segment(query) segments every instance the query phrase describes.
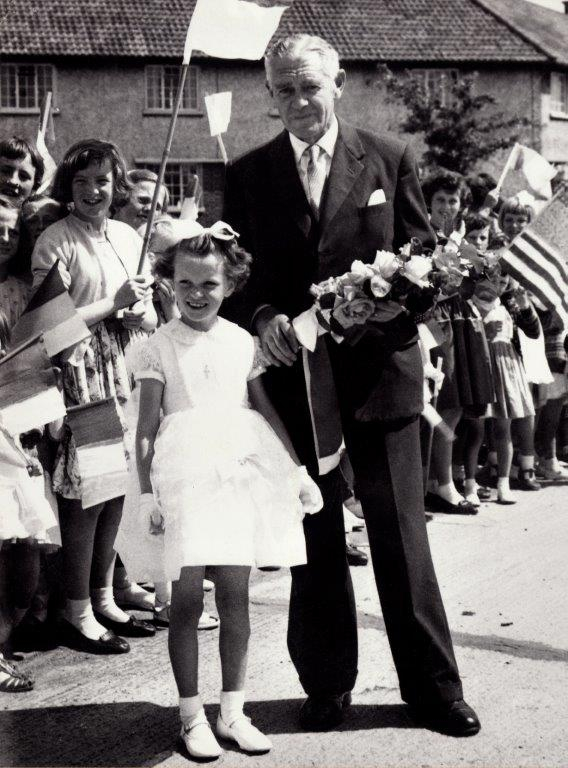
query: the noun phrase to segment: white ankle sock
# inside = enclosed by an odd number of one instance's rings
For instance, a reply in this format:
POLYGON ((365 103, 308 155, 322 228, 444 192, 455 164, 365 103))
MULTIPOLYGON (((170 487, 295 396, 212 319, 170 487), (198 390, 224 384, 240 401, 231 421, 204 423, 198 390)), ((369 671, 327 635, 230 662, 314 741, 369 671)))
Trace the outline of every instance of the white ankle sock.
POLYGON ((478 485, 475 479, 469 478, 471 479, 465 479, 464 487, 464 491, 466 496, 473 493, 477 494, 478 485))
POLYGON ((452 504, 458 504, 463 501, 463 497, 459 493, 455 487, 455 486, 452 480, 451 482, 443 485, 439 483, 437 492, 439 496, 448 502, 452 504))
POLYGON ((220 696, 220 709, 221 717, 225 724, 230 725, 240 716, 243 714, 243 710, 245 693, 242 689, 241 691, 221 691, 220 696))
POLYGON ((525 455, 519 454, 519 463, 521 470, 527 470, 534 469, 534 455, 525 455))
POLYGON ((63 617, 89 639, 96 640, 108 630, 95 619, 90 598, 75 600, 67 599, 63 617))
POLYGON ((171 582, 155 582, 154 586, 155 588, 155 602, 161 604, 165 604, 171 601, 171 597, 172 587, 171 582))
POLYGON ((94 610, 100 613, 107 618, 114 621, 125 623, 129 621, 130 617, 127 613, 118 607, 114 601, 113 590, 113 586, 91 589, 91 598, 94 610))
POLYGON ((188 726, 194 718, 203 708, 202 700, 199 694, 189 697, 179 697, 179 701, 180 719, 184 725, 188 726))

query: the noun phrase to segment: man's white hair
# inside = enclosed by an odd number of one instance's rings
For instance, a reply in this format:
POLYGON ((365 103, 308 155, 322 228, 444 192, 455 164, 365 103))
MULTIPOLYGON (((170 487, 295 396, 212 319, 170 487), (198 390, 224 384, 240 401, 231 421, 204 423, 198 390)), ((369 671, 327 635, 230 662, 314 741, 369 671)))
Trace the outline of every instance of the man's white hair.
POLYGON ((265 54, 264 61, 267 81, 270 85, 270 67, 274 59, 289 57, 297 57, 309 53, 316 53, 320 58, 323 71, 334 81, 340 68, 339 55, 335 48, 325 40, 317 36, 301 33, 296 33, 282 37, 275 41, 265 54))

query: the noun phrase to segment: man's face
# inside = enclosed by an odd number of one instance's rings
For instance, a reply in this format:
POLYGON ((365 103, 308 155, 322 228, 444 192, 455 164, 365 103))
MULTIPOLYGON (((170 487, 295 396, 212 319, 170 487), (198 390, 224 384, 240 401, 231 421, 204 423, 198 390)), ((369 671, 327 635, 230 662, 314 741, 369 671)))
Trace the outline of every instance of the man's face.
MULTIPOLYGON (((135 184, 128 201, 125 205, 116 212, 115 218, 128 224, 135 229, 146 223, 150 210, 155 188, 155 183, 151 181, 140 181, 135 184)), ((156 212, 157 217, 161 214, 164 201, 164 193, 162 189, 157 205, 156 212)))
POLYGON ((329 128, 334 114, 335 102, 341 95, 345 81, 345 73, 340 69, 335 81, 324 71, 320 56, 312 51, 300 55, 273 59, 270 65, 268 88, 285 127, 295 136, 309 144, 316 142, 329 128))

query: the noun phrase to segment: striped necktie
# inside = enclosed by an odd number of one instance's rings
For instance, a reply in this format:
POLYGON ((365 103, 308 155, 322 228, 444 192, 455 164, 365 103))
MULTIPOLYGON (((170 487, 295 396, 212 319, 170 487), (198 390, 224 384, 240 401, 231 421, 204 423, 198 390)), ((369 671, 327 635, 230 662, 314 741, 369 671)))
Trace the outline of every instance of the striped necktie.
POLYGON ((321 155, 324 151, 317 143, 306 148, 304 152, 308 159, 306 171, 308 191, 308 200, 316 218, 319 216, 319 209, 324 185, 326 177, 326 169, 324 159, 321 155))

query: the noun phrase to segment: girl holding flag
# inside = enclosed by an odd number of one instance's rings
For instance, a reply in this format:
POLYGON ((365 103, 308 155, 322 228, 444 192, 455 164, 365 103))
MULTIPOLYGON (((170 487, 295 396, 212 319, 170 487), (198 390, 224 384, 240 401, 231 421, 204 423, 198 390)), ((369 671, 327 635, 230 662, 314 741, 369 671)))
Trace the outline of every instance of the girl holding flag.
MULTIPOLYGON (((129 378, 124 360, 124 351, 132 336, 153 329, 156 323, 150 292, 151 276, 137 274, 142 241, 128 225, 108 218, 110 208, 128 194, 129 188, 124 161, 115 145, 93 139, 77 143, 68 150, 56 173, 52 196, 69 210, 69 214, 46 229, 39 237, 32 256, 33 283, 38 286, 57 259, 63 281, 92 334, 83 353, 62 366, 63 387, 66 404, 73 406, 113 397, 120 407, 130 395, 129 378)), ((71 645, 93 653, 125 653, 130 647, 121 636, 146 636, 154 634, 155 628, 132 617, 117 607, 113 599, 112 580, 115 554, 113 549, 122 509, 122 497, 87 508, 81 503, 82 489, 75 444, 69 429, 65 426, 55 465, 53 483, 59 502, 63 560, 63 586, 66 602, 61 625, 62 632, 71 645)))

